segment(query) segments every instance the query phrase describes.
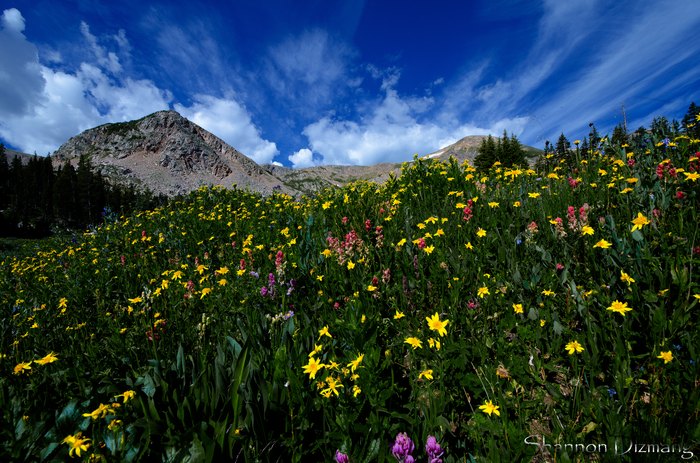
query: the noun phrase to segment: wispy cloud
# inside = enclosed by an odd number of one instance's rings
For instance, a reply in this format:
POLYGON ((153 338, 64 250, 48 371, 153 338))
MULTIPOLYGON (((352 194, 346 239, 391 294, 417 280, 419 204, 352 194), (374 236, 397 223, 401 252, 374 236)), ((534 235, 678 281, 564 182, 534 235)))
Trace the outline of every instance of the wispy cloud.
MULTIPOLYGON (((626 101, 631 108, 648 106, 649 99, 669 101, 663 92, 694 83, 696 93, 700 78, 697 67, 700 57, 695 49, 683 46, 689 41, 700 39, 700 9, 686 2, 665 1, 645 2, 644 8, 638 11, 638 16, 633 17, 597 46, 596 60, 577 70, 571 83, 562 87, 549 101, 537 110, 537 116, 542 126, 542 135, 549 136, 558 131, 572 132, 584 130, 589 122, 608 118, 626 101)), ((658 112, 658 102, 653 105, 658 112)))
POLYGON ((341 41, 332 37, 327 31, 318 29, 304 31, 298 35, 290 37, 270 48, 268 57, 263 65, 266 82, 274 93, 274 98, 285 103, 287 110, 302 116, 309 116, 329 107, 332 102, 336 102, 354 81, 350 75, 350 61, 355 53, 352 48, 341 41))
MULTIPOLYGON (((97 63, 103 68, 114 74, 118 73, 123 69, 116 53, 109 51, 104 47, 99 45, 98 42, 97 37, 90 33, 90 29, 87 23, 83 21, 80 25, 80 30, 86 42, 89 46, 95 57, 97 63)), ((129 44, 124 35, 122 38, 125 44, 129 44)))
POLYGON ((527 124, 507 129, 519 135, 528 143, 538 145, 562 132, 580 136, 591 121, 610 120, 610 116, 619 112, 622 103, 626 103, 634 118, 653 105, 656 115, 659 110, 659 102, 669 101, 664 93, 683 91, 687 98, 698 94, 700 75, 694 63, 700 62, 697 48, 683 45, 700 39, 700 10, 690 2, 663 1, 621 2, 602 0, 573 0, 569 1, 545 0, 542 5, 542 12, 534 40, 520 49, 521 61, 512 68, 505 70, 493 69, 488 55, 446 86, 441 103, 443 111, 436 114, 436 118, 457 118, 461 121, 478 121, 479 125, 490 126, 494 120, 509 119, 527 120, 527 124))

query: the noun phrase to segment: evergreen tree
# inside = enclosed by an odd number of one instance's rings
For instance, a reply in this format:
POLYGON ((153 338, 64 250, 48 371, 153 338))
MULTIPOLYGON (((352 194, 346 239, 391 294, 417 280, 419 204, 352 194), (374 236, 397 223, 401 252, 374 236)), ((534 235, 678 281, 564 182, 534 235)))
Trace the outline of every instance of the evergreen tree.
POLYGON ((11 220, 15 223, 21 222, 23 200, 21 196, 22 192, 22 186, 24 183, 24 173, 22 163, 18 156, 14 156, 11 162, 8 179, 8 207, 11 220))
POLYGON ((678 120, 674 119, 673 119, 671 124, 672 130, 672 134, 674 137, 681 133, 681 124, 678 120))
POLYGON ((653 119, 651 126, 651 130, 653 135, 658 138, 661 139, 670 137, 672 134, 672 130, 667 118, 662 116, 658 116, 653 119))
POLYGON ((497 151, 497 159, 502 165, 507 166, 511 165, 509 161, 510 153, 511 149, 510 145, 510 141, 506 130, 505 129, 502 136, 499 140, 499 143, 497 151))
POLYGON ((580 149, 581 157, 584 158, 588 157, 590 149, 589 142, 587 138, 583 138, 582 143, 581 141, 580 149))
POLYGON ((84 153, 79 156, 78 168, 76 176, 77 186, 78 221, 82 227, 95 223, 103 206, 100 202, 102 192, 102 180, 99 174, 94 174, 90 157, 84 153))
POLYGON ((687 112, 683 118, 682 122, 686 136, 687 135, 691 138, 700 138, 700 121, 696 118, 700 113, 700 108, 692 101, 687 112))
POLYGON ((599 134, 593 122, 589 123, 590 130, 589 135, 589 145, 590 153, 593 154, 598 150, 600 138, 599 134))
POLYGON ((562 132, 557 142, 554 150, 555 156, 559 161, 563 159, 568 161, 570 158, 570 147, 571 145, 569 141, 562 132))
POLYGON ((511 134, 509 145, 508 166, 527 166, 527 160, 525 155, 525 151, 517 137, 513 134, 511 134))
POLYGON ((475 168, 479 171, 485 171, 491 168, 491 166, 497 161, 497 148, 496 143, 490 134, 486 139, 483 139, 480 147, 479 148, 479 154, 475 157, 474 162, 475 168))
POLYGON ((61 220, 64 226, 72 226, 76 225, 78 216, 78 206, 76 198, 77 184, 77 175, 73 166, 68 162, 57 171, 53 189, 53 200, 55 216, 61 220))
POLYGON ((622 124, 618 124, 618 125, 614 127, 611 141, 613 145, 620 146, 624 144, 629 144, 628 134, 622 124))

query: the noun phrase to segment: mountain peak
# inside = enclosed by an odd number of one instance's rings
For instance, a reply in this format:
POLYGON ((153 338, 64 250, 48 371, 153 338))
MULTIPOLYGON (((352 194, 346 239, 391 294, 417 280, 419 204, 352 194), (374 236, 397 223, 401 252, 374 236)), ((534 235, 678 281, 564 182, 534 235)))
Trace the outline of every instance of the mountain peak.
POLYGON ((275 191, 294 193, 252 160, 214 135, 184 117, 174 110, 162 110, 137 120, 105 124, 85 131, 67 141, 55 152, 53 157, 56 163, 61 164, 67 161, 75 164, 82 153, 90 155, 92 162, 102 174, 120 183, 130 183, 144 186, 155 192, 171 195, 188 192, 205 185, 237 186, 264 193, 275 191))

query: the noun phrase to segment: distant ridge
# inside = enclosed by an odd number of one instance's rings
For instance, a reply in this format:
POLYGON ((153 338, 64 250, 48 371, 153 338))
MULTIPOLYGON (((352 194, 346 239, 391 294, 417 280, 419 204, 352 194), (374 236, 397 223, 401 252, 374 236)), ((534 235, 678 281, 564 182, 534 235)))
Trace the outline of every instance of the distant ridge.
MULTIPOLYGON (((349 166, 329 165, 296 169, 270 164, 261 166, 211 133, 171 110, 157 112, 135 121, 105 124, 85 131, 71 138, 52 154, 52 159, 56 167, 68 162, 76 166, 81 153, 90 156, 93 165, 112 182, 147 188, 157 194, 174 195, 187 193, 202 186, 220 185, 229 188, 234 186, 267 195, 276 192, 294 195, 313 194, 325 188, 341 187, 351 182, 363 180, 381 183, 389 178, 390 173, 399 174, 402 163, 383 163, 367 166, 349 166)), ((485 136, 473 135, 465 137, 450 145, 422 157, 445 161, 452 157, 462 164, 465 160, 472 163, 485 136)), ((523 146, 531 155, 541 152, 535 148, 523 146)))
POLYGON ((29 161, 34 155, 10 149, 5 146, 5 154, 9 164, 14 159, 12 158, 19 157, 23 165, 27 165, 29 161))

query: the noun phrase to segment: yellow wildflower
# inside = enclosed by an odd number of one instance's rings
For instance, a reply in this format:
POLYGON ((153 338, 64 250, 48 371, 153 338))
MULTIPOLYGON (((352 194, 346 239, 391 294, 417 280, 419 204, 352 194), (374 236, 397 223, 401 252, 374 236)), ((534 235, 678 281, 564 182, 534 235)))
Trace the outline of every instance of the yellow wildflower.
POLYGON ((347 366, 350 367, 352 372, 354 372, 358 368, 364 357, 364 354, 359 354, 357 358, 348 363, 347 366))
POLYGON ((332 335, 329 333, 328 324, 321 329, 319 331, 319 340, 322 336, 326 336, 332 339, 332 335))
POLYGON ((43 365, 54 362, 59 359, 58 358, 53 352, 51 352, 44 357, 40 359, 35 361, 35 363, 42 365, 43 365))
POLYGON ((446 327, 450 320, 441 321, 437 312, 431 317, 426 317, 426 321, 428 322, 428 326, 430 330, 437 331, 441 337, 442 336, 446 335, 446 327))
POLYGON ((625 316, 625 313, 633 310, 632 308, 628 307, 626 302, 621 302, 616 300, 612 302, 611 306, 607 308, 607 310, 615 312, 625 316))
POLYGON ((412 346, 414 350, 418 348, 422 348, 422 344, 421 340, 415 337, 408 337, 404 342, 411 345, 412 346))
POLYGON ((21 362, 17 364, 14 368, 13 373, 14 375, 18 375, 22 374, 31 370, 31 365, 32 361, 28 361, 30 362, 21 362))
POLYGON ((570 354, 568 355, 572 355, 575 353, 579 353, 584 351, 584 350, 583 346, 576 340, 574 340, 566 344, 565 349, 570 354))
POLYGON ((79 458, 81 456, 81 452, 87 451, 90 446, 91 439, 83 438, 80 432, 78 434, 72 435, 67 436, 62 442, 68 444, 69 448, 69 454, 72 458, 76 454, 79 458))
POLYGON ((631 231, 633 232, 636 230, 641 230, 643 226, 650 224, 650 222, 647 217, 646 217, 640 212, 639 212, 636 218, 632 220, 633 226, 631 231))
POLYGON ((611 243, 603 239, 602 239, 594 245, 593 248, 598 248, 607 249, 611 247, 611 243))
POLYGON ((628 285, 628 286, 635 282, 635 280, 626 273, 625 272, 621 270, 621 280, 627 283, 628 285))
POLYGON ((325 365, 313 357, 310 357, 308 364, 303 366, 304 370, 303 373, 309 373, 310 379, 314 379, 316 374, 322 369, 325 365))
POLYGON ((499 406, 493 404, 491 400, 487 400, 483 405, 479 406, 479 409, 490 416, 493 412, 495 415, 500 416, 499 406))

